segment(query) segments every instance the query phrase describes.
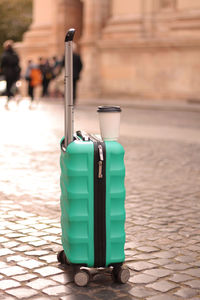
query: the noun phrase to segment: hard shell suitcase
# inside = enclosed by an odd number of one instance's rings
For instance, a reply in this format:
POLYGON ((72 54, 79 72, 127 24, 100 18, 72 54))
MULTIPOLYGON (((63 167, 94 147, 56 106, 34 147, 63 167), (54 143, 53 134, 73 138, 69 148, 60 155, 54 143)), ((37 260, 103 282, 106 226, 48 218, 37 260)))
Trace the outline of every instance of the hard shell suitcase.
POLYGON ((77 285, 82 286, 86 285, 89 280, 88 270, 83 267, 94 268, 107 268, 112 267, 113 278, 122 283, 126 283, 129 278, 129 270, 122 266, 125 259, 124 249, 125 239, 125 190, 124 181, 125 177, 124 152, 122 145, 115 141, 104 141, 99 137, 79 131, 75 135, 73 128, 72 65, 72 42, 75 30, 71 28, 66 35, 65 44, 65 136, 61 141, 61 155, 60 159, 61 173, 60 183, 61 187, 61 217, 62 239, 63 251, 58 253, 58 261, 62 263, 74 265, 75 269, 75 273, 74 280, 77 285))

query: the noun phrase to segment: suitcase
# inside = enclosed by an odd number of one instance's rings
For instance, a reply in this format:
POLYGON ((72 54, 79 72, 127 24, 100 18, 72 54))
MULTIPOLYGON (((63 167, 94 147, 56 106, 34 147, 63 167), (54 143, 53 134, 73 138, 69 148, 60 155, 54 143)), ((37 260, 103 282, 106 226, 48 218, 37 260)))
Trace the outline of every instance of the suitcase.
POLYGON ((125 177, 124 150, 121 144, 115 141, 104 141, 98 136, 79 131, 74 134, 73 125, 72 68, 72 41, 76 30, 70 29, 67 34, 65 40, 65 136, 61 141, 61 154, 60 158, 61 174, 60 180, 61 192, 60 204, 61 206, 61 217, 62 239, 63 250, 58 253, 58 262, 74 266, 74 281, 79 286, 84 286, 88 284, 90 277, 89 268, 108 268, 111 270, 113 279, 121 283, 126 283, 130 275, 129 271, 123 264, 125 257, 124 249, 125 239, 125 190, 124 181, 125 177))

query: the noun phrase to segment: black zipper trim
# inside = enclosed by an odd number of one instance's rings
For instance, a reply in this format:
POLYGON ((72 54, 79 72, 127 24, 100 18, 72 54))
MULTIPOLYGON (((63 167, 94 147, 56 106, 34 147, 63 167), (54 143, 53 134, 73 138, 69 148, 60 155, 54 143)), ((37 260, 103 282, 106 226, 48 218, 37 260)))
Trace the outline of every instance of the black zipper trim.
POLYGON ((91 139, 94 144, 94 267, 105 267, 106 263, 106 206, 106 172, 105 168, 106 164, 106 159, 105 144, 104 142, 100 142, 92 138, 91 139), (103 149, 103 154, 104 158, 102 166, 102 178, 98 178, 99 170, 99 164, 98 164, 100 160, 98 146, 101 145, 103 149))

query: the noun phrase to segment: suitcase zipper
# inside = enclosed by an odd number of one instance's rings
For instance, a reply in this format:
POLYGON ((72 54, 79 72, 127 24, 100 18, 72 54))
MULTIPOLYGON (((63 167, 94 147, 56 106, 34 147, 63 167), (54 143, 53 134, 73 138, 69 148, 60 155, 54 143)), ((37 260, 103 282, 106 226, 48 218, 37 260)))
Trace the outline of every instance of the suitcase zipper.
POLYGON ((93 142, 94 148, 94 267, 106 267, 106 175, 105 177, 106 171, 106 152, 105 143, 94 135, 90 134, 83 134, 88 137, 93 142))
POLYGON ((105 267, 106 263, 106 190, 105 169, 106 158, 105 153, 105 144, 101 142, 94 141, 94 267, 105 267))

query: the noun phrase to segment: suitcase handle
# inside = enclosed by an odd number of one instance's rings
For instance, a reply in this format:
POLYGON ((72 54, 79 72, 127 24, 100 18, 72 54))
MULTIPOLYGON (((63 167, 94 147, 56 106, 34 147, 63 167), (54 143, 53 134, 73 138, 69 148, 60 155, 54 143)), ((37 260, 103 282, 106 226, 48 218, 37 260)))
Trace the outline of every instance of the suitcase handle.
POLYGON ((90 141, 90 137, 89 136, 86 132, 82 131, 80 131, 80 130, 76 132, 77 136, 79 137, 84 141, 90 141))
POLYGON ((70 28, 66 35, 65 40, 65 42, 73 41, 74 36, 75 32, 75 29, 71 28, 71 30, 70 28))
POLYGON ((67 33, 65 39, 65 68, 64 89, 64 104, 65 118, 64 116, 65 122, 65 142, 64 140, 65 149, 67 149, 67 146, 73 141, 74 123, 74 117, 73 96, 73 48, 72 43, 75 33, 75 29, 71 28, 67 33))

